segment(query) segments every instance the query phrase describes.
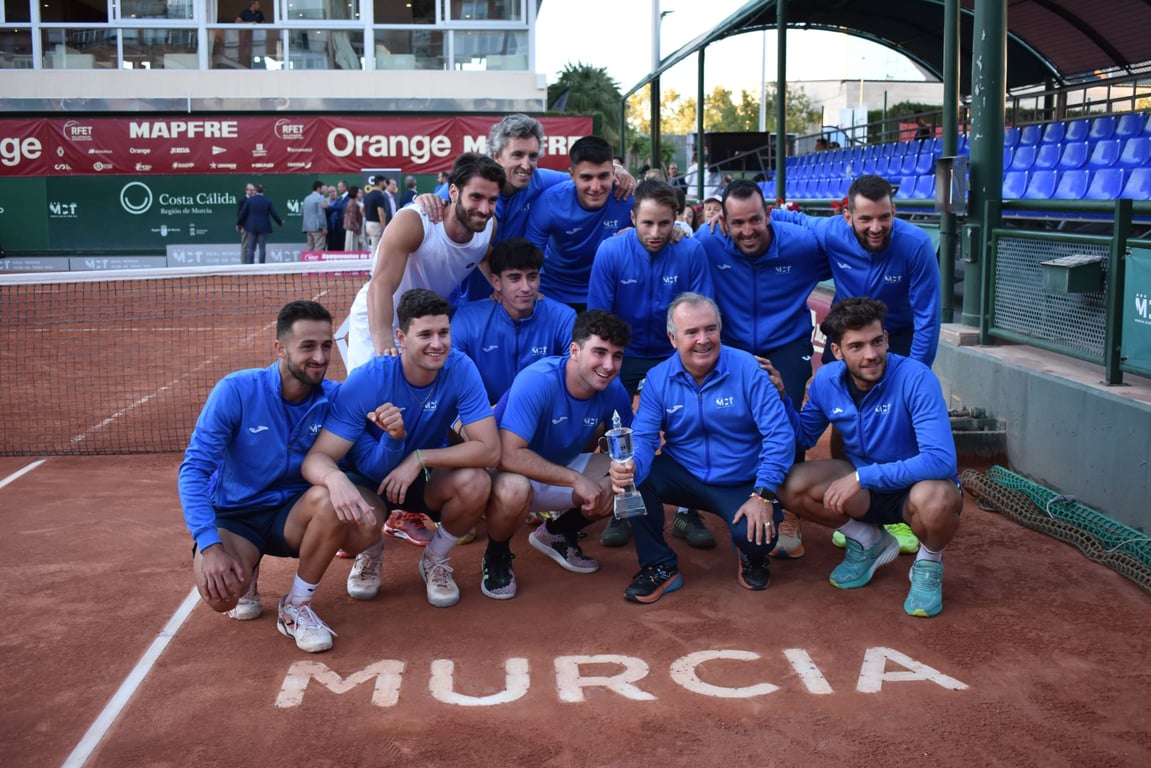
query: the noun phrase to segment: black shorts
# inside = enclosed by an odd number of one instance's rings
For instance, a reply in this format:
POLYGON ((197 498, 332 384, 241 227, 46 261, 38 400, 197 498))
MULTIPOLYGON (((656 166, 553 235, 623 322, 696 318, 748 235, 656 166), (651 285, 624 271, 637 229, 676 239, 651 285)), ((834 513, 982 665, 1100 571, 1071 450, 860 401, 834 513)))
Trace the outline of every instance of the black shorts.
POLYGON ((904 523, 903 510, 910 493, 910 488, 891 492, 869 491, 870 497, 870 503, 867 513, 863 516, 862 521, 878 525, 886 525, 904 523))
MULTIPOLYGON (((440 522, 441 510, 432 510, 426 505, 425 498, 427 483, 423 472, 420 472, 407 490, 404 503, 400 505, 391 503, 384 495, 380 495, 381 500, 389 512, 400 510, 415 513, 424 514, 436 522, 440 522)), ((378 493, 379 483, 374 483, 365 477, 355 472, 347 472, 347 476, 355 485, 367 488, 374 493, 378 493)))
POLYGON ((297 558, 300 554, 285 541, 284 534, 287 519, 292 509, 305 493, 301 492, 279 507, 251 508, 223 510, 217 509, 215 525, 247 540, 263 555, 297 558))

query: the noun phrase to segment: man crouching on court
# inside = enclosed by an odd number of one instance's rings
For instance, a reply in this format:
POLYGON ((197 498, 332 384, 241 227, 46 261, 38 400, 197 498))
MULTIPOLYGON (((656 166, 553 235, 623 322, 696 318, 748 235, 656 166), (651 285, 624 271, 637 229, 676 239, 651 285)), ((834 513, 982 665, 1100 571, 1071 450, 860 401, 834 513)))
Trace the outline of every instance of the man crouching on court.
POLYGON ((359 552, 378 540, 382 502, 368 489, 360 488, 366 506, 352 515, 337 516, 325 487, 313 487, 299 473, 303 459, 322 428, 338 385, 325 379, 334 342, 330 312, 314 301, 293 301, 279 310, 274 348, 279 361, 264 369, 241 370, 225 377, 213 388, 199 417, 179 471, 178 486, 185 522, 195 541, 193 564, 197 588, 203 600, 214 610, 240 620, 254 620, 263 612, 256 584, 261 556, 299 557, 299 566, 290 591, 279 602, 277 628, 306 653, 331 649, 333 631, 311 610, 312 595, 338 548, 359 552))
POLYGON ((957 460, 947 407, 939 382, 930 368, 914 359, 888 353, 888 333, 884 328, 885 304, 870 298, 848 298, 834 305, 821 326, 837 361, 825 365, 816 373, 798 418, 785 397, 801 449, 813 446, 831 423, 843 434, 847 460, 819 460, 794 465, 778 494, 781 502, 800 517, 840 530, 846 538, 845 558, 828 577, 833 586, 848 590, 868 585, 876 569, 899 556, 899 542, 882 526, 905 522, 920 540, 919 552, 909 574, 911 586, 903 608, 910 616, 935 617, 942 609, 942 552, 958 529, 963 500, 957 478, 957 460))

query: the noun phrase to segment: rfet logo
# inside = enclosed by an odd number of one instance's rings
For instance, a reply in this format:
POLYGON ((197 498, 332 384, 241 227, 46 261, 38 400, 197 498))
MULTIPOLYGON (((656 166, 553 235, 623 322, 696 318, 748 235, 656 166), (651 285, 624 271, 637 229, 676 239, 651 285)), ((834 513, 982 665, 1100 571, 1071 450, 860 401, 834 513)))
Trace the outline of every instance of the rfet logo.
POLYGON ((68 120, 63 126, 65 137, 74 142, 89 142, 93 140, 93 126, 84 124, 74 120, 68 120))
POLYGON ((303 123, 294 122, 287 119, 281 119, 276 121, 274 128, 275 135, 279 138, 286 141, 299 140, 303 140, 305 127, 303 123))

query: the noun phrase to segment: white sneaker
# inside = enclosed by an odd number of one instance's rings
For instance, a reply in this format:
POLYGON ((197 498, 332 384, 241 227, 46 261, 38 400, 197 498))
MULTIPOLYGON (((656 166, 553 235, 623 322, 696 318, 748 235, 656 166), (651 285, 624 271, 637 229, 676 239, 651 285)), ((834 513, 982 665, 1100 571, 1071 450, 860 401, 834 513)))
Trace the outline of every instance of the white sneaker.
POLYGON ((375 598, 381 585, 381 579, 380 575, 383 556, 383 552, 381 548, 378 553, 373 554, 370 550, 362 552, 356 556, 347 580, 347 592, 350 597, 359 600, 369 600, 375 598))
POLYGON ((240 597, 235 607, 225 613, 230 618, 241 621, 250 621, 259 618, 262 613, 262 605, 257 588, 258 566, 253 572, 250 585, 247 593, 240 597))
POLYGON ((286 594, 279 603, 277 627, 282 634, 293 639, 300 650, 311 653, 322 652, 330 649, 333 643, 332 638, 336 633, 332 630, 315 614, 308 603, 298 606, 287 603, 286 594))
POLYGON ((426 585, 427 598, 430 604, 437 607, 448 607, 456 604, 459 600, 459 590, 451 574, 453 570, 449 564, 449 558, 436 559, 431 557, 426 553, 421 558, 418 565, 419 572, 426 585))

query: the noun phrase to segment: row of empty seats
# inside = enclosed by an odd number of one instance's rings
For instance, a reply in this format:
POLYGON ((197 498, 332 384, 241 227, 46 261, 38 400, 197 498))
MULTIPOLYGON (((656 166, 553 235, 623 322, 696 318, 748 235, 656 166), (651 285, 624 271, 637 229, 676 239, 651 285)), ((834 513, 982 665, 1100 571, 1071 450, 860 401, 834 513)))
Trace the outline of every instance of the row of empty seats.
MULTIPOLYGON (((1143 112, 1015 127, 1005 130, 1003 162, 1003 193, 1005 199, 1103 200, 1121 198, 1151 201, 1151 122, 1143 112)), ((898 186, 897 199, 929 199, 935 196, 934 160, 942 155, 942 139, 930 138, 813 153, 787 159, 787 187, 789 199, 838 199, 844 196, 852 179, 863 174, 882 175, 898 186)), ((969 154, 968 136, 959 136, 958 153, 969 154)))

